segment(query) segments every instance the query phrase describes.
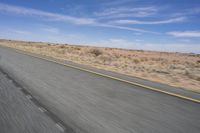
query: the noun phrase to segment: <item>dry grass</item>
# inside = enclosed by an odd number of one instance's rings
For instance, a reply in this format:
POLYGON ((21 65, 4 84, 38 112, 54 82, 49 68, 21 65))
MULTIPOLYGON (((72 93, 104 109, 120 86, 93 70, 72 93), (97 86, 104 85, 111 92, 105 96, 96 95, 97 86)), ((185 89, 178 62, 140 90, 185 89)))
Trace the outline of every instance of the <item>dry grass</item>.
POLYGON ((47 43, 40 43, 30 42, 16 41, 0 40, 0 45, 4 45, 27 51, 52 57, 64 60, 74 61, 73 62, 87 65, 106 70, 118 72, 120 73, 138 77, 167 84, 174 86, 188 89, 196 92, 200 92, 200 56, 192 54, 173 53, 163 52, 158 52, 138 50, 130 50, 111 48, 101 48, 86 46, 64 45, 53 44, 47 43))

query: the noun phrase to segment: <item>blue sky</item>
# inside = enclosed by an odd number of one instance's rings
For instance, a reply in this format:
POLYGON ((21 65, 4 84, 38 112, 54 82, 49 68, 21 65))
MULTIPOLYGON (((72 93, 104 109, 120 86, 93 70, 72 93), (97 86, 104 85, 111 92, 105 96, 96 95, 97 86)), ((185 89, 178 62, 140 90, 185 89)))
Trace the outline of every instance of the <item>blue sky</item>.
POLYGON ((110 1, 106 0, 13 0, 0 0, 0 38, 23 40, 54 42, 76 44, 101 46, 104 47, 113 47, 137 49, 166 51, 189 52, 200 53, 200 0, 194 0, 191 1, 187 0, 119 0, 110 1))

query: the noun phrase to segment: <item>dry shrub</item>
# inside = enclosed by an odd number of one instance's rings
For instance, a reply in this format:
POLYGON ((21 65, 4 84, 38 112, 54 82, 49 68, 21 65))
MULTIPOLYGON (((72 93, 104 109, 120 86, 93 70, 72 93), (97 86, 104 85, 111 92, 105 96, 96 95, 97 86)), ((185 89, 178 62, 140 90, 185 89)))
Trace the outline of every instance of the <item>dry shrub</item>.
POLYGON ((75 50, 81 50, 81 48, 79 47, 74 47, 75 50))
POLYGON ((154 68, 154 72, 162 74, 170 74, 168 71, 164 70, 155 70, 154 68))
POLYGON ((128 50, 112 48, 99 48, 87 46, 76 46, 68 44, 61 44, 34 42, 13 41, 3 40, 0 39, 0 45, 3 45, 27 51, 28 52, 33 52, 45 55, 56 58, 60 58, 64 59, 78 63, 81 63, 103 69, 111 71, 115 71, 120 73, 127 74, 132 76, 136 76, 154 81, 155 81, 189 89, 199 92, 200 84, 200 75, 199 71, 200 65, 200 54, 194 54, 168 53, 138 50, 128 50))
POLYGON ((116 58, 120 58, 120 54, 118 53, 113 53, 113 56, 116 58))
POLYGON ((43 46, 41 45, 33 45, 37 48, 43 48, 43 46))
POLYGON ((133 59, 133 61, 136 65, 137 64, 140 62, 138 59, 133 59))
MULTIPOLYGON (((135 50, 138 52, 144 52, 144 50, 135 50)), ((131 49, 131 51, 132 51, 132 50, 131 49)))
POLYGON ((148 60, 148 58, 146 57, 141 57, 140 61, 141 60, 143 62, 149 61, 148 60))
POLYGON ((198 81, 200 81, 200 75, 197 74, 193 72, 190 72, 186 70, 185 73, 185 75, 191 79, 198 81))
POLYGON ((112 57, 108 55, 101 55, 97 57, 99 58, 98 59, 103 61, 106 62, 111 62, 112 61, 112 57))
POLYGON ((100 50, 98 49, 92 49, 88 52, 90 53, 96 55, 94 56, 98 56, 104 53, 100 50))
POLYGON ((65 49, 54 49, 53 51, 56 53, 61 54, 65 54, 65 49))
POLYGON ((61 45, 60 48, 62 48, 62 49, 66 47, 63 45, 61 45))

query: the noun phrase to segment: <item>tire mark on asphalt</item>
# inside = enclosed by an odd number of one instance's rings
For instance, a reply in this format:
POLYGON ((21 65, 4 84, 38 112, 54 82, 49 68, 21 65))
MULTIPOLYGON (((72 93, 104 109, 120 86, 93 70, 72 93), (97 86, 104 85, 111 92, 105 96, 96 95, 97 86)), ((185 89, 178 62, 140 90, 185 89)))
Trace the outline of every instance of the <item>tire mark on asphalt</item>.
POLYGON ((26 97, 27 98, 35 104, 41 112, 48 116, 48 117, 54 121, 55 125, 61 132, 74 133, 76 132, 73 129, 67 125, 61 120, 53 113, 47 109, 45 105, 44 105, 36 99, 35 100, 34 96, 30 93, 24 88, 13 79, 3 70, 0 67, 0 73, 4 73, 3 74, 8 80, 9 78, 9 82, 15 84, 13 85, 17 87, 15 88, 18 88, 26 97))

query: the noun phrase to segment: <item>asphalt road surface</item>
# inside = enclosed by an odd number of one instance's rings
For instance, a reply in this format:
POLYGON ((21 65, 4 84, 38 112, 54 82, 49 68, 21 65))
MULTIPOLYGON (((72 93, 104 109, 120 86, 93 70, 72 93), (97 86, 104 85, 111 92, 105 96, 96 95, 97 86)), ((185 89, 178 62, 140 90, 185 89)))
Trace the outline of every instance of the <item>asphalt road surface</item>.
POLYGON ((31 102, 29 98, 20 91, 21 88, 17 87, 12 81, 12 80, 8 79, 6 75, 1 72, 0 73, 0 133, 60 133, 62 132, 50 118, 40 111, 38 107, 33 103, 31 102))
POLYGON ((52 112, 69 127, 73 128, 74 132, 81 133, 200 133, 200 104, 186 100, 160 93, 148 90, 143 88, 96 75, 54 63, 15 52, 14 50, 7 48, 0 47, 0 68, 7 72, 9 75, 25 88, 40 102, 50 111, 52 112))

